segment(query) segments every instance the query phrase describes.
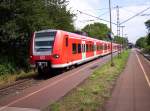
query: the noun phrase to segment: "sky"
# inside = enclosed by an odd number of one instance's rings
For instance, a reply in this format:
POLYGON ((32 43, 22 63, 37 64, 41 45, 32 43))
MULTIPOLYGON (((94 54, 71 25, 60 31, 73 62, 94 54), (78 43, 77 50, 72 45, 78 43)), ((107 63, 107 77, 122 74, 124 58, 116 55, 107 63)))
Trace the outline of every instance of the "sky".
MULTIPOLYGON (((109 13, 108 6, 109 0, 69 0, 69 4, 68 8, 74 13, 76 14, 76 17, 74 17, 74 24, 77 30, 78 29, 82 29, 85 25, 90 24, 96 22, 100 22, 106 24, 109 28, 109 23, 95 18, 91 17, 79 12, 80 11, 94 16, 99 17, 105 20, 108 20, 109 22, 109 13)), ((124 21, 138 13, 149 7, 150 7, 150 0, 111 0, 112 14, 112 22, 117 23, 117 12, 115 7, 118 5, 119 6, 120 22, 120 23, 124 21)), ((142 14, 138 16, 132 19, 127 22, 126 22, 121 26, 125 26, 123 31, 124 37, 127 37, 130 42, 135 43, 138 38, 141 37, 146 36, 147 34, 147 30, 145 26, 144 22, 150 19, 150 15, 148 16, 142 16, 142 14)), ((112 25, 112 30, 115 35, 117 34, 117 27, 116 25, 112 25)), ((150 14, 150 9, 146 11, 143 14, 150 14)), ((121 31, 122 33, 122 30, 121 31)))

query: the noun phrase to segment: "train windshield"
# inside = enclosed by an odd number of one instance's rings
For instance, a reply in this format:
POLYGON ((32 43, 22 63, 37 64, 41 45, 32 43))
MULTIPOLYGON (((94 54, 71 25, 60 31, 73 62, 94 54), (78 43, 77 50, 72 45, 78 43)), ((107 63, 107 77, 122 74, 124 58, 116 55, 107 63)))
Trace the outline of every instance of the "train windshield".
POLYGON ((43 52, 40 54, 44 54, 44 52, 49 54, 50 53, 52 52, 54 41, 56 35, 56 31, 53 31, 49 32, 37 32, 35 35, 35 52, 43 52))

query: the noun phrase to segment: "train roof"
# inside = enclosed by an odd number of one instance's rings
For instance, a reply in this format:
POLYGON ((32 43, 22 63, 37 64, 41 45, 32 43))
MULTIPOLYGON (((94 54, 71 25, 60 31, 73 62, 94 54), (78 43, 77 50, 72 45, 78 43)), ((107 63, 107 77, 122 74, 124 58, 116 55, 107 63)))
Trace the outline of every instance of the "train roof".
MULTIPOLYGON (((85 36, 83 35, 71 32, 63 31, 65 30, 52 29, 44 29, 46 30, 35 31, 35 33, 40 32, 44 32, 57 31, 61 31, 67 33, 68 33, 73 36, 73 35, 77 37, 77 38, 86 39, 97 41, 105 42, 106 43, 111 43, 108 41, 101 40, 93 38, 92 38, 88 36, 85 36), (77 36, 75 35, 79 35, 77 36), (79 36, 80 35, 80 38, 79 36)), ((114 44, 118 45, 119 44, 113 43, 114 44)))

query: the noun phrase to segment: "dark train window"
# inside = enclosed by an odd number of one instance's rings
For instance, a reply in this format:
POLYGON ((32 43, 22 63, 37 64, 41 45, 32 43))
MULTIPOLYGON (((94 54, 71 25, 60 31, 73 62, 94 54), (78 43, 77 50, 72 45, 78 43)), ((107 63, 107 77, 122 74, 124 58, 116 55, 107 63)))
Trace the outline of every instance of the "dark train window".
POLYGON ((107 50, 107 44, 104 45, 104 50, 107 50))
POLYGON ((78 44, 78 53, 81 53, 81 44, 78 44))
POLYGON ((86 52, 90 51, 89 50, 88 44, 86 44, 86 52))
POLYGON ((103 50, 103 45, 100 45, 100 50, 103 50))
POLYGON ((92 51, 92 45, 90 43, 90 51, 92 51))
POLYGON ((92 45, 92 51, 94 51, 94 45, 92 45))
POLYGON ((77 52, 76 44, 74 42, 72 45, 72 53, 74 54, 78 53, 77 52))
POLYGON ((65 41, 66 43, 66 47, 68 47, 68 36, 65 41))
POLYGON ((54 38, 56 35, 56 31, 52 31, 50 32, 40 32, 36 33, 35 37, 37 38, 48 37, 54 38))
POLYGON ((108 44, 108 49, 110 49, 110 46, 108 44))
POLYGON ((91 50, 91 45, 89 43, 89 53, 91 50))
POLYGON ((97 48, 98 51, 102 50, 101 49, 100 45, 98 45, 97 48))

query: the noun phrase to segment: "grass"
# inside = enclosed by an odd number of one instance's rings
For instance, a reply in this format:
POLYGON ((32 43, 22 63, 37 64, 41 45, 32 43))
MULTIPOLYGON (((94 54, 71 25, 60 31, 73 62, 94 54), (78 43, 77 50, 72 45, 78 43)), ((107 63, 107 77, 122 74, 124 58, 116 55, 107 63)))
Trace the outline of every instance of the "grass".
POLYGON ((61 99, 53 104, 49 105, 48 107, 43 110, 46 111, 86 111, 96 111, 102 109, 103 106, 105 102, 111 95, 112 90, 116 82, 116 81, 120 74, 122 72, 126 65, 127 60, 129 55, 129 51, 124 51, 121 55, 121 57, 117 57, 117 55, 114 59, 115 66, 113 67, 110 66, 110 62, 107 63, 100 68, 95 71, 94 72, 91 76, 80 85, 71 91, 65 96, 61 99))
POLYGON ((13 83, 18 80, 23 79, 29 78, 37 75, 38 74, 33 71, 27 72, 27 73, 22 70, 22 71, 17 72, 13 74, 5 74, 0 76, 0 87, 6 86, 13 83))
MULTIPOLYGON (((16 59, 18 57, 14 57, 14 55, 5 55, 7 54, 3 55, 5 54, 2 55, 1 53, 0 58, 0 87, 6 86, 13 83, 18 80, 32 77, 37 75, 37 73, 36 73, 32 70, 29 68, 28 60, 26 58, 28 57, 22 56, 21 56, 23 59, 20 58, 16 59)), ((7 52, 9 52, 8 50, 7 52)))

